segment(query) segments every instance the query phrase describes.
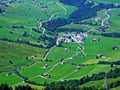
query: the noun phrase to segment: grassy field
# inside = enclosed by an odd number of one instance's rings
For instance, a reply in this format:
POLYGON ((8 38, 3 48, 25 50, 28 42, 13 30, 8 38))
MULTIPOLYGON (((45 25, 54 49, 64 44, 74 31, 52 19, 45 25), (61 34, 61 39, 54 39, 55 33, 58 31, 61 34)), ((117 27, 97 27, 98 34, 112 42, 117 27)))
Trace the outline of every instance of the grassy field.
MULTIPOLYGON (((99 80, 97 81, 91 81, 82 85, 79 86, 82 87, 87 87, 94 86, 102 88, 103 84, 104 84, 104 80, 99 80)), ((109 84, 113 82, 115 82, 120 79, 120 77, 116 78, 113 78, 107 79, 107 84, 109 84)), ((120 90, 118 88, 120 87, 117 88, 111 89, 109 90, 120 90)))
POLYGON ((0 84, 8 83, 9 85, 13 85, 17 83, 22 82, 22 79, 16 75, 7 76, 7 75, 6 71, 5 73, 0 73, 0 79, 1 77, 0 82, 0 84))
POLYGON ((119 90, 120 88, 120 86, 115 88, 109 89, 112 90, 119 90))
MULTIPOLYGON (((32 28, 39 28, 36 26, 40 24, 39 23, 37 20, 39 18, 41 19, 40 23, 44 22, 57 18, 63 18, 61 17, 67 18, 75 9, 76 11, 76 7, 64 5, 57 0, 55 5, 53 2, 54 0, 47 1, 47 2, 43 0, 39 2, 33 2, 32 0, 26 1, 28 0, 23 0, 22 3, 13 3, 8 6, 10 7, 0 7, 6 10, 5 11, 3 14, 0 14, 0 26, 3 26, 0 29, 0 38, 5 38, 16 41, 19 39, 28 41, 32 43, 44 44, 45 42, 39 40, 39 42, 38 43, 38 38, 42 36, 43 36, 43 28, 40 29, 38 33, 32 30, 32 28), (23 28, 12 28, 13 25, 21 26, 21 25, 25 27, 23 28), (29 37, 24 37, 23 34, 26 32, 28 36, 29 37), (42 5, 37 5, 40 3, 42 3, 42 5), (12 34, 10 33, 11 31, 12 33, 12 34), (31 36, 32 34, 32 38, 31 36), (45 8, 46 7, 48 8, 45 8)), ((51 37, 53 36, 48 35, 51 37)), ((47 30, 46 31, 47 33, 47 30)))
POLYGON ((111 15, 110 21, 111 19, 111 24, 110 25, 111 27, 106 30, 109 32, 120 32, 120 25, 119 27, 120 20, 119 22, 120 16, 118 16, 120 13, 120 9, 113 9, 113 10, 108 13, 111 15))
MULTIPOLYGON (((99 61, 105 61, 109 62, 118 61, 120 60, 120 38, 106 37, 101 36, 97 35, 91 35, 87 37, 84 43, 64 43, 59 47, 54 45, 49 51, 46 55, 46 51, 49 49, 35 47, 31 46, 21 43, 9 42, 0 40, 0 84, 4 83, 8 83, 8 84, 13 86, 21 84, 26 85, 21 77, 15 74, 14 69, 21 67, 21 69, 17 70, 21 76, 28 78, 29 81, 32 81, 39 84, 50 83, 54 81, 56 82, 59 81, 66 80, 79 79, 87 75, 91 76, 92 74, 96 74, 100 72, 109 72, 111 69, 110 65, 106 65, 98 64, 99 61), (51 78, 40 77, 42 73, 47 73, 51 75, 51 78), (97 54, 101 54, 105 55, 105 58, 102 58, 96 59, 97 54), (117 50, 112 50, 112 47, 115 45, 119 46, 117 50), (99 43, 91 41, 94 39, 100 39, 99 43), (80 46, 83 46, 85 48, 83 50, 79 49, 80 46), (64 62, 64 64, 62 65, 60 61, 62 58, 64 62), (12 72, 13 74, 14 75, 7 76, 7 74, 12 72), (48 64, 48 68, 42 68, 47 64, 48 64), (76 70, 78 66, 80 66, 80 70, 76 70), (85 54, 87 56, 82 56, 85 54), (67 48, 68 50, 65 49, 67 48)), ((42 0, 39 2, 33 2, 33 0, 22 0, 22 3, 13 3, 8 6, 10 7, 5 7, 5 12, 1 14, 0 15, 0 39, 4 39, 4 38, 16 41, 19 39, 27 41, 31 42, 29 43, 41 44, 45 45, 45 43, 49 43, 48 41, 38 40, 38 38, 40 38, 44 35, 43 33, 43 29, 41 28, 39 33, 31 29, 33 28, 37 28, 38 22, 36 19, 40 18, 41 19, 40 23, 48 21, 53 19, 60 18, 68 18, 71 13, 77 9, 76 7, 72 6, 65 5, 59 2, 59 0, 42 0), (21 26, 25 26, 22 28, 13 28, 14 25, 21 26), (27 37, 23 36, 23 35, 26 31, 27 37)), ((83 29, 84 31, 88 31, 94 29, 94 30, 98 27, 101 26, 102 20, 106 19, 107 18, 104 10, 97 12, 97 14, 95 17, 85 20, 81 22, 91 23, 90 25, 88 24, 77 24, 71 23, 71 24, 60 27, 61 28, 76 29, 83 29), (98 21, 94 19, 99 19, 98 21)), ((106 32, 110 33, 111 32, 120 32, 120 25, 119 27, 120 19, 120 9, 113 9, 107 12, 107 14, 111 16, 109 17, 111 18, 107 19, 111 21, 110 26, 107 30, 106 32)), ((95 85, 101 87, 103 83, 103 79, 98 81, 93 81, 86 83, 79 87, 89 86, 91 86, 95 85)), ((100 3, 102 2, 107 4, 111 3, 115 3, 120 4, 120 0, 103 0, 95 0, 96 3, 100 3)), ((28 84, 32 87, 39 90, 45 89, 43 88, 45 87, 28 84)), ((116 78, 114 79, 107 79, 108 83, 114 82, 118 79, 120 79, 120 78, 116 78)), ((57 34, 62 35, 65 33, 63 32, 57 34)), ((54 37, 54 35, 52 35, 48 37, 54 37)), ((109 21, 105 21, 106 24, 109 21)), ((44 31, 48 33, 48 30, 44 31)), ((112 89, 110 90, 114 90, 116 89, 112 89)), ((119 86, 118 89, 120 88, 119 86)))
POLYGON ((50 62, 45 62, 47 61, 37 63, 36 65, 28 68, 23 69, 19 71, 21 75, 22 75, 29 78, 29 80, 34 81, 38 83, 50 82, 55 81, 65 80, 78 79, 82 77, 87 75, 91 75, 96 73, 103 72, 103 71, 106 72, 110 71, 110 65, 98 65, 97 63, 100 61, 106 61, 111 62, 120 60, 119 59, 120 51, 120 47, 118 50, 114 51, 113 52, 112 48, 114 45, 118 45, 120 44, 120 40, 115 38, 111 38, 99 36, 90 36, 86 39, 85 43, 81 44, 82 45, 83 45, 85 49, 84 50, 87 56, 83 58, 82 55, 81 51, 76 49, 79 47, 79 44, 75 43, 65 43, 61 46, 63 47, 56 47, 56 46, 52 48, 51 53, 50 51, 47 57, 45 57, 49 60, 53 60, 50 62), (51 75, 51 78, 43 78, 42 79, 41 74, 44 73, 47 72, 51 75), (87 66, 81 66, 81 67, 80 71, 76 71, 76 67, 80 64, 90 64, 87 66), (96 59, 96 55, 98 54, 104 54, 106 58, 104 58, 96 59), (101 41, 99 42, 92 42, 93 37, 94 38, 101 39, 101 41), (63 58, 65 62, 65 64, 63 65, 60 64, 60 59, 63 58), (77 51, 78 52, 80 53, 73 59, 68 59, 71 57, 75 55, 77 51), (50 66, 46 69, 40 68, 46 64, 47 64, 50 66), (68 48, 69 50, 70 51, 65 51, 65 48, 68 48), (108 69, 103 69, 106 68, 108 69), (32 70, 32 75, 31 73, 32 70), (92 64, 94 65, 91 65, 92 64))
POLYGON ((27 45, 23 44, 11 43, 13 42, 0 41, 0 52, 1 50, 0 55, 0 72, 8 71, 16 67, 20 67, 20 66, 29 64, 38 60, 41 60, 42 59, 44 54, 46 50, 45 49, 37 48, 27 45), (32 58, 35 54, 37 57, 32 59, 32 58), (25 58, 28 57, 28 59, 25 58))

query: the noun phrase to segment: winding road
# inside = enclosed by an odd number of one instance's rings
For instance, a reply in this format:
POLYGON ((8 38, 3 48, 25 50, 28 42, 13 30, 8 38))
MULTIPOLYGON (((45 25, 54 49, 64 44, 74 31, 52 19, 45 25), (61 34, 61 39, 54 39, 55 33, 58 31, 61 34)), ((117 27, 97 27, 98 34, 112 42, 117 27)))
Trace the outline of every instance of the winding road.
POLYGON ((111 16, 107 13, 113 9, 109 9, 105 11, 105 16, 108 17, 103 20, 102 21, 101 26, 104 26, 104 24, 110 17, 111 16))

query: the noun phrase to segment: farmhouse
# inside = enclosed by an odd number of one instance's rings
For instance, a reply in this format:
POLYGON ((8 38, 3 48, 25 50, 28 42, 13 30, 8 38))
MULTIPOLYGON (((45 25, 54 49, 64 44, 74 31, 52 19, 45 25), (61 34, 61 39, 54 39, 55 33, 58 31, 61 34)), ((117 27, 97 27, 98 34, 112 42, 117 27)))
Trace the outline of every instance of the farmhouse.
POLYGON ((62 61, 65 59, 63 58, 58 59, 61 61, 62 61))
POLYGON ((65 64, 64 59, 62 57, 60 60, 60 64, 63 65, 65 64))
POLYGON ((79 71, 80 70, 80 66, 77 66, 76 70, 79 71))
POLYGON ((102 54, 98 54, 96 57, 96 59, 104 58, 106 57, 102 54))
POLYGON ((93 37, 92 42, 100 42, 100 39, 94 38, 93 37))
POLYGON ((46 64, 42 67, 44 68, 48 68, 48 66, 50 65, 46 64))
POLYGON ((10 72, 7 74, 5 75, 7 76, 11 76, 15 74, 11 72, 10 72))
POLYGON ((107 28, 111 27, 110 26, 106 24, 104 24, 104 25, 97 28, 96 30, 100 31, 105 32, 107 28))
POLYGON ((52 77, 47 73, 44 73, 40 75, 43 77, 48 78, 52 77))
POLYGON ((65 51, 69 51, 69 49, 68 48, 64 48, 65 51))
POLYGON ((77 47, 81 50, 83 50, 85 48, 82 46, 77 47))
POLYGON ((112 47, 112 50, 117 50, 118 48, 118 46, 116 45, 112 47))

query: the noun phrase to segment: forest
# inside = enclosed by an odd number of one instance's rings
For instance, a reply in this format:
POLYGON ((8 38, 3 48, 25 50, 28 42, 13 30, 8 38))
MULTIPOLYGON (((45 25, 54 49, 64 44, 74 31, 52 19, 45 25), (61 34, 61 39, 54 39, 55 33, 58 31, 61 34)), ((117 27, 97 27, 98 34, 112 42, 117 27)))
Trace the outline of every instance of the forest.
POLYGON ((82 20, 88 19, 92 17, 96 16, 97 12, 103 9, 104 9, 119 8, 120 6, 118 6, 120 5, 116 6, 113 4, 105 4, 101 3, 97 5, 93 5, 95 4, 92 2, 87 2, 86 4, 86 0, 82 0, 78 1, 80 0, 74 0, 76 1, 72 0, 60 0, 60 2, 68 5, 76 6, 78 9, 75 11, 71 13, 70 17, 66 19, 64 18, 60 18, 56 19, 43 23, 43 27, 47 29, 52 31, 56 31, 58 27, 66 25, 72 23, 70 22, 77 23, 81 23, 82 20), (74 3, 72 2, 74 1, 74 3))

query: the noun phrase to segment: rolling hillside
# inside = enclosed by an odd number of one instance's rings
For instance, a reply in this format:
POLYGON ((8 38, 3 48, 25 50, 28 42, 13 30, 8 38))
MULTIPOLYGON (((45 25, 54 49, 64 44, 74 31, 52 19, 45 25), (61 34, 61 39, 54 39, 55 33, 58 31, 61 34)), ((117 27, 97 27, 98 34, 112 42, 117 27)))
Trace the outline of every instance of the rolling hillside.
POLYGON ((61 90, 62 87, 66 90, 103 90, 101 89, 119 90, 120 74, 119 75, 120 63, 120 24, 119 26, 120 18, 120 0, 7 0, 0 0, 0 85, 6 83, 14 88, 19 85, 28 85, 37 90, 43 90, 41 89, 50 90, 61 90), (104 78, 107 77, 107 87, 101 85, 105 85, 104 78))

